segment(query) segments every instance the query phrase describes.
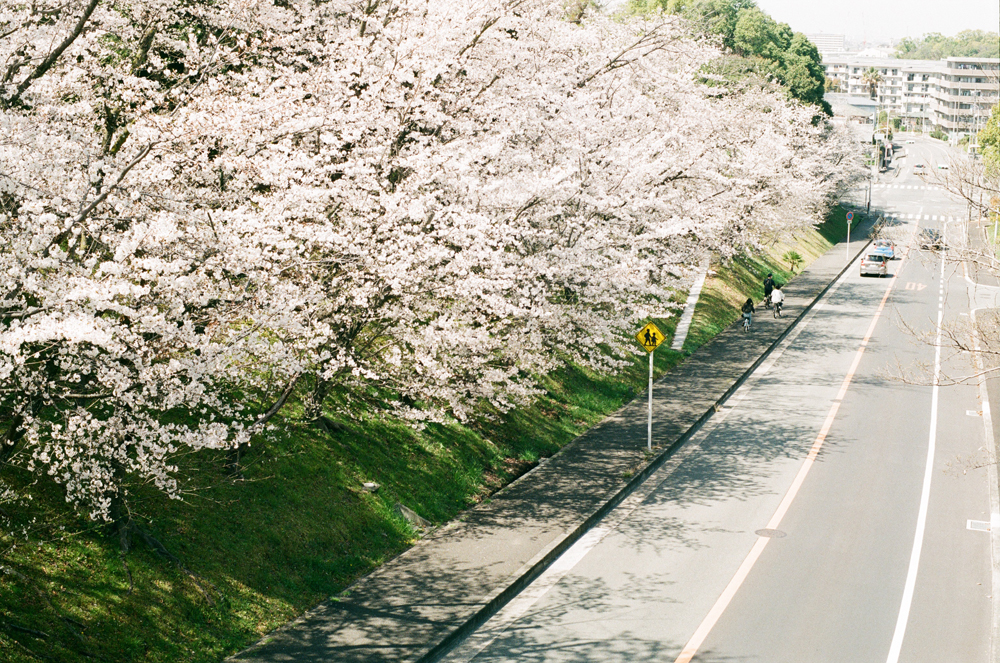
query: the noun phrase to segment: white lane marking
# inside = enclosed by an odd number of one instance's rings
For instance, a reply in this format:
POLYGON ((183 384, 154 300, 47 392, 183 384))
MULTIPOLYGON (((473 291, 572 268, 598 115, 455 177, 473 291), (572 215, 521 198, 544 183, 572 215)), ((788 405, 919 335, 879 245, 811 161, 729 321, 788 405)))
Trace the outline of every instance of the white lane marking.
POLYGON ((991 523, 987 521, 975 520, 969 519, 971 520, 967 520, 967 530, 990 532, 991 530, 991 523))
MULTIPOLYGON (((941 361, 941 347, 943 312, 943 304, 939 303, 935 348, 930 427, 926 463, 917 521, 917 525, 899 612, 886 663, 898 663, 913 598, 926 524, 936 444, 936 434, 939 398, 939 385, 941 361)), ((942 255, 940 270, 940 279, 944 280, 944 260, 942 255)))
POLYGON ((980 411, 972 410, 967 410, 966 412, 967 416, 979 417, 982 413, 980 411))
MULTIPOLYGON (((864 337, 821 428, 796 476, 767 525, 766 529, 777 529, 798 493, 823 446, 874 331, 895 284, 895 278, 889 284, 864 337)), ((759 536, 734 576, 684 647, 673 663, 691 663, 706 639, 744 582, 770 540, 769 537, 759 536)))

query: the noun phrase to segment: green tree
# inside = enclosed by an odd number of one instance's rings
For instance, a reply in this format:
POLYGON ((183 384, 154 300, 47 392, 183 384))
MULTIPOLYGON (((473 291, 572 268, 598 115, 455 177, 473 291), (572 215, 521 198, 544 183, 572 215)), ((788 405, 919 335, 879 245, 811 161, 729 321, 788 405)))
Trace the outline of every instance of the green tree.
POLYGON ((821 63, 821 57, 816 46, 801 33, 794 33, 782 58, 782 69, 781 78, 793 97, 804 101, 822 106, 826 104, 823 98, 825 90, 826 75, 821 63))
POLYGON ((691 0, 690 4, 686 2, 681 14, 696 24, 702 32, 719 36, 726 48, 736 51, 733 42, 740 11, 758 7, 753 0, 691 0))
POLYGON ((977 134, 979 149, 988 172, 994 175, 1000 175, 1000 102, 993 109, 985 127, 977 134))
POLYGON ((871 99, 876 99, 877 95, 878 87, 883 81, 883 78, 880 72, 874 67, 870 67, 862 73, 862 81, 868 86, 871 99))
POLYGON ((798 266, 802 264, 803 260, 802 256, 797 251, 791 250, 785 253, 782 257, 789 265, 790 271, 794 273, 798 266))
POLYGON ((739 10, 733 36, 733 48, 738 54, 746 56, 759 56, 771 61, 779 62, 791 44, 792 36, 791 28, 786 24, 780 24, 756 7, 751 7, 739 10))
POLYGON ((698 31, 720 38, 726 49, 747 61, 742 64, 734 63, 730 57, 723 57, 724 61, 704 67, 703 73, 719 75, 732 82, 754 75, 774 78, 787 89, 790 97, 818 106, 828 115, 832 115, 832 109, 823 98, 826 80, 819 50, 802 34, 793 32, 787 24, 778 22, 758 8, 754 0, 630 0, 629 9, 634 12, 661 10, 682 15, 691 21, 698 31))
POLYGON ((954 56, 969 57, 996 58, 1000 57, 1000 34, 981 30, 965 30, 952 37, 947 37, 939 33, 929 33, 918 39, 905 38, 898 44, 895 55, 898 58, 935 60, 954 56))

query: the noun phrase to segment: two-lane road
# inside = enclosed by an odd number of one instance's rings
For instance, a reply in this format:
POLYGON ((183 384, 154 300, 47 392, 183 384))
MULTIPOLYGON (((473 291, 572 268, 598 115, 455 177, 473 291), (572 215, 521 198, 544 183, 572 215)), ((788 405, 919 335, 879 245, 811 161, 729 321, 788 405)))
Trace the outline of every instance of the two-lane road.
MULTIPOLYGON (((988 662, 992 611, 989 533, 968 528, 969 521, 990 521, 990 498, 985 469, 971 467, 985 443, 978 388, 974 385, 936 386, 932 376, 968 375, 971 358, 936 344, 938 322, 961 320, 970 313, 965 277, 939 253, 913 249, 891 266, 892 279, 861 278, 855 264, 715 417, 636 492, 489 622, 447 655, 446 661, 675 661, 789 663, 988 662), (917 373, 906 383, 890 376, 897 365, 917 373)), ((898 238, 913 237, 919 228, 936 227, 957 238, 964 209, 911 171, 915 156, 936 165, 930 139, 916 139, 899 168, 875 187, 873 205, 888 214, 898 238)))

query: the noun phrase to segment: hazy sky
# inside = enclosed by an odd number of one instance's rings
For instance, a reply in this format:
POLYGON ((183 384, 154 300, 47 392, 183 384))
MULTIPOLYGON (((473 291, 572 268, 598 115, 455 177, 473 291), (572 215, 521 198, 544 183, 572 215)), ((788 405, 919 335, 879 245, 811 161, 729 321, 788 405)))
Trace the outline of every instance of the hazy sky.
POLYGON ((929 32, 937 32, 951 36, 962 30, 975 29, 1000 32, 1000 0, 757 0, 757 4, 777 21, 788 23, 796 32, 844 34, 849 37, 886 38, 918 37, 929 32))

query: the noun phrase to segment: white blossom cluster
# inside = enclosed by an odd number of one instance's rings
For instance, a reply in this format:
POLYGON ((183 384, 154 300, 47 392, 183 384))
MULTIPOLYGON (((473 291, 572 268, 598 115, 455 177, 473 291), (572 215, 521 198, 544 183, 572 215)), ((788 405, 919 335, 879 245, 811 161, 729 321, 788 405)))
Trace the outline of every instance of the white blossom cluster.
POLYGON ((601 370, 611 369, 628 350, 622 339, 653 309, 661 310, 707 251, 728 257, 819 221, 832 198, 857 174, 858 153, 849 138, 767 83, 705 85, 698 70, 719 53, 687 36, 674 19, 620 21, 596 14, 569 21, 563 3, 544 0, 219 0, 209 4, 170 0, 39 0, 0 6, 0 437, 33 469, 64 483, 69 499, 106 518, 123 477, 139 477, 176 496, 178 488, 171 457, 182 450, 226 448, 244 441, 294 393, 305 400, 372 387, 398 396, 397 412, 417 419, 443 412, 463 420, 482 406, 505 410, 536 394, 533 379, 569 359, 601 370))

